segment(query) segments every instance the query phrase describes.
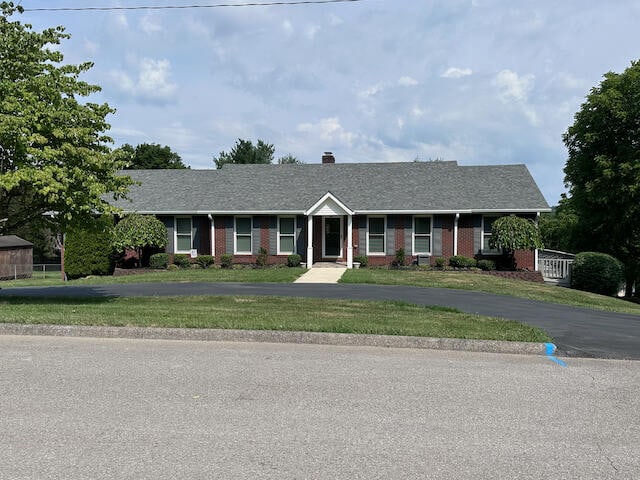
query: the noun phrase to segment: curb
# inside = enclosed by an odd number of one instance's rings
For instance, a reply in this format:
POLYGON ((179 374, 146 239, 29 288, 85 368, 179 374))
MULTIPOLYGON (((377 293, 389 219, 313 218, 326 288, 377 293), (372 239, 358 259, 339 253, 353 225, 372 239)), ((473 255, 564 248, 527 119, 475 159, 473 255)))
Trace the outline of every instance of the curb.
POLYGON ((19 335, 140 339, 208 341, 283 343, 329 345, 344 346, 362 346, 446 350, 494 353, 548 355, 549 345, 553 345, 554 352, 556 345, 544 343, 500 341, 385 335, 285 331, 255 330, 197 329, 140 327, 113 327, 34 324, 8 324, 0 324, 0 335, 19 335))

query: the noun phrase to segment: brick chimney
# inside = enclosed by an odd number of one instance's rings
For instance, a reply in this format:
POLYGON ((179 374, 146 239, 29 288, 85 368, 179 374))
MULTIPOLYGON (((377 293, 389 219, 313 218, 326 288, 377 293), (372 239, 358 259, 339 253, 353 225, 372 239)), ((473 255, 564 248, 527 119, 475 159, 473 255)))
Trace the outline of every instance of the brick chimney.
POLYGON ((334 164, 335 162, 335 158, 332 152, 324 152, 323 156, 322 157, 322 163, 325 164, 334 164))

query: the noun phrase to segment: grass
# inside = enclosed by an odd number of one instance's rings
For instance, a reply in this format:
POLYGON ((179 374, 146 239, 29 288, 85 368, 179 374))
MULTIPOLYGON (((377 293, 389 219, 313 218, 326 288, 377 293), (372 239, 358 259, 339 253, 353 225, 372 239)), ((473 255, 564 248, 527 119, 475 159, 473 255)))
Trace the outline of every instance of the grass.
POLYGON ((172 282, 231 282, 254 283, 272 282, 279 283, 291 283, 307 270, 297 267, 283 267, 281 268, 272 268, 254 269, 250 268, 228 269, 213 268, 203 269, 160 270, 147 273, 121 276, 92 276, 66 282, 62 280, 59 273, 54 276, 41 277, 39 273, 35 274, 33 278, 6 281, 0 282, 0 287, 4 288, 30 286, 78 285, 145 283, 172 282))
POLYGON ((360 269, 353 269, 346 272, 339 282, 346 283, 400 285, 427 287, 448 288, 479 291, 496 294, 507 295, 529 299, 614 312, 640 314, 640 305, 619 299, 561 287, 526 281, 507 279, 495 276, 469 272, 452 271, 418 270, 360 269))
POLYGON ((513 321, 464 313, 452 308, 431 306, 426 307, 399 302, 330 300, 295 298, 271 297, 192 296, 188 297, 145 297, 95 298, 83 299, 7 297, 0 299, 0 322, 6 323, 126 326, 275 330, 400 335, 535 342, 551 341, 550 337, 540 329, 513 321))

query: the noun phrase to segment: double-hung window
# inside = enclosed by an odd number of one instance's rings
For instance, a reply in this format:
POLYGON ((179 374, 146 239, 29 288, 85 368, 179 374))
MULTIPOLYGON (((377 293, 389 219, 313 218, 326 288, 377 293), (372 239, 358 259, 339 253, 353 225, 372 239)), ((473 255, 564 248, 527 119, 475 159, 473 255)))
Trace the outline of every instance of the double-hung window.
POLYGON ((369 217, 368 220, 367 253, 370 255, 383 255, 386 253, 385 238, 385 217, 369 217))
POLYGON ((494 221, 501 217, 495 216, 483 216, 482 235, 482 254, 500 254, 501 252, 500 248, 490 248, 489 244, 492 234, 492 228, 494 221))
POLYGON ((278 249, 277 247, 278 254, 291 254, 295 253, 295 237, 296 221, 295 217, 278 217, 278 249))
POLYGON ((413 255, 431 255, 431 217, 419 217, 414 217, 413 240, 413 255))
POLYGON ((252 254, 252 217, 235 217, 235 245, 234 254, 252 254))
POLYGON ((192 217, 175 217, 175 253, 190 253, 192 246, 192 217))

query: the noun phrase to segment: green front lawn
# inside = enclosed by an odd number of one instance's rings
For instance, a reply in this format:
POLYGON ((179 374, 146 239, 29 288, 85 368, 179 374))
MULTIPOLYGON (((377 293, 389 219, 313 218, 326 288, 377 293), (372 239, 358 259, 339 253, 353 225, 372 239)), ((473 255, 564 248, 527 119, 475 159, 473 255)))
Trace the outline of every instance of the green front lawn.
POLYGON ((7 281, 0 282, 0 287, 44 286, 53 285, 87 285, 125 283, 174 282, 226 282, 259 283, 267 282, 282 283, 291 283, 307 270, 299 267, 280 267, 278 268, 267 268, 257 269, 249 268, 227 269, 215 268, 197 269, 160 270, 147 273, 119 276, 95 276, 64 282, 59 274, 42 278, 40 273, 34 274, 33 278, 7 281))
POLYGON ((372 269, 367 268, 348 270, 339 282, 346 283, 400 285, 426 287, 449 288, 478 291, 543 301, 615 312, 640 314, 640 305, 619 299, 561 287, 526 281, 507 279, 495 276, 471 272, 452 271, 372 269))
POLYGON ((401 302, 359 301, 269 297, 192 296, 188 297, 142 297, 77 299, 0 297, 0 322, 9 323, 164 327, 275 330, 423 336, 433 337, 539 342, 552 341, 543 330, 513 321, 463 313, 451 308, 419 306, 401 302))

